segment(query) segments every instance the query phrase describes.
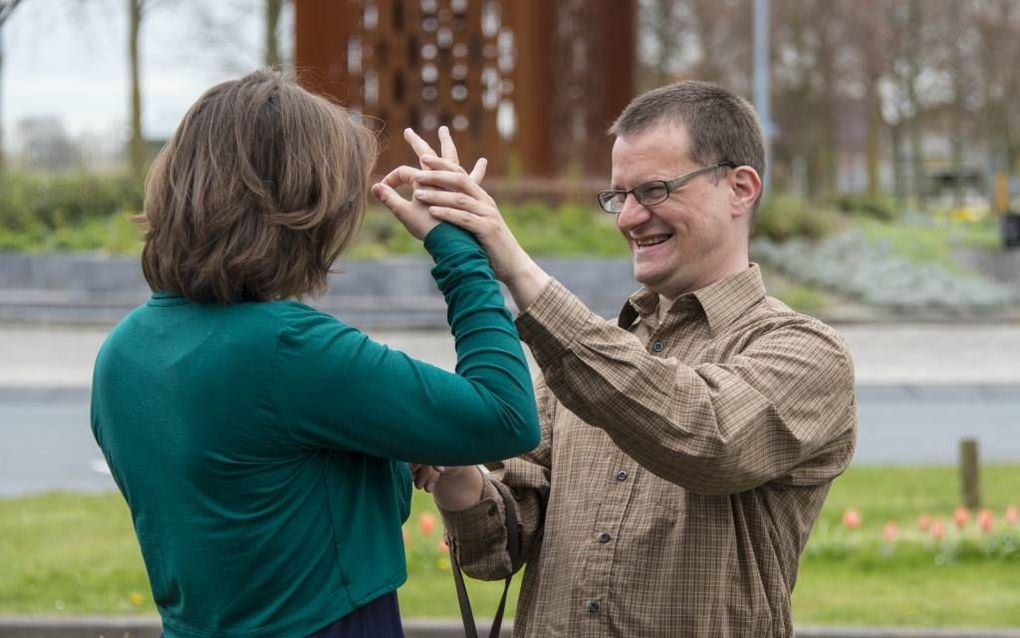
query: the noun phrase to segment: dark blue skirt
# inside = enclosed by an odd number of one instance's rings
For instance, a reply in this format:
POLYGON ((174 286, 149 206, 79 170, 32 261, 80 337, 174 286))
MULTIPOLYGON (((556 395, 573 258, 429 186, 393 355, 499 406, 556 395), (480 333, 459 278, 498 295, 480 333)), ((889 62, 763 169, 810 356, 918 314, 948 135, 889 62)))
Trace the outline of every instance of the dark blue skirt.
POLYGON ((404 638, 396 593, 395 591, 381 596, 358 608, 349 614, 326 627, 310 635, 309 638, 404 638))
MULTIPOLYGON (((404 638, 396 593, 390 592, 373 600, 311 635, 307 638, 404 638)), ((160 638, 164 638, 162 633, 160 638)))

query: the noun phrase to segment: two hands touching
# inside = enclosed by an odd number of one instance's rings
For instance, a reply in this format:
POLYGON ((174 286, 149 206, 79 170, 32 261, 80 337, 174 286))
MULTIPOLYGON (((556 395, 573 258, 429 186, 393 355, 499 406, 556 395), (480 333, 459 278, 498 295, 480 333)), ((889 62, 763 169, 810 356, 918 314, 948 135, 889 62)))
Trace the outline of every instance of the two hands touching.
MULTIPOLYGON (((549 277, 521 247, 503 219, 495 202, 480 185, 485 176, 487 161, 483 158, 479 159, 469 174, 460 164, 457 151, 448 128, 444 126, 439 129, 441 155, 437 155, 430 145, 410 128, 404 130, 404 138, 419 158, 420 168, 401 165, 372 187, 372 194, 390 210, 415 238, 421 240, 443 220, 473 233, 486 252, 495 277, 506 285, 519 310, 527 308, 549 281, 549 277), (395 190, 408 185, 413 189, 411 199, 406 199, 395 190)), ((481 499, 484 483, 481 471, 474 466, 450 467, 410 464, 415 487, 432 493, 441 508, 453 511, 469 508, 481 499)))
POLYGON ((442 154, 438 156, 430 145, 411 129, 405 129, 404 138, 418 156, 421 168, 401 166, 393 170, 381 181, 372 187, 372 194, 395 215, 414 237, 421 240, 443 220, 472 232, 485 250, 496 278, 507 286, 518 308, 523 311, 538 295, 550 279, 521 247, 501 216, 497 204, 480 185, 488 165, 484 158, 479 159, 469 174, 460 164, 457 152, 448 128, 444 126, 438 130, 442 154), (410 199, 405 199, 395 189, 411 185, 413 193, 410 199))

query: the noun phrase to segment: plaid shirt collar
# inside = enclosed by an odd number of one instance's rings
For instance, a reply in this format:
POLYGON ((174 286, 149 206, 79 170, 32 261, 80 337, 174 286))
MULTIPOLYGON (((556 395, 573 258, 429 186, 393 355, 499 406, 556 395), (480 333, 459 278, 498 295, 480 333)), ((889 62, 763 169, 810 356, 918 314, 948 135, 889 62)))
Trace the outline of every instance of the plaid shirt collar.
MULTIPOLYGON (((684 315, 691 311, 700 311, 707 320, 711 333, 715 334, 724 329, 765 297, 766 291, 759 266, 751 262, 750 267, 740 273, 723 279, 698 290, 682 295, 674 300, 668 311, 669 316, 684 315)), ((629 297, 621 311, 618 320, 618 326, 627 329, 633 327, 635 323, 656 313, 660 298, 658 294, 643 286, 642 288, 629 297)))

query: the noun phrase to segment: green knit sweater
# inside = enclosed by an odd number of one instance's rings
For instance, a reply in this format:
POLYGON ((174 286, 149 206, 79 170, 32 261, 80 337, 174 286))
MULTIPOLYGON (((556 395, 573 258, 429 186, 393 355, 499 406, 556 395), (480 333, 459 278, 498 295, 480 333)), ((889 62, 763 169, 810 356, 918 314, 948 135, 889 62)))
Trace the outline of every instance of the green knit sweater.
POLYGON ((540 436, 529 371, 516 332, 483 250, 469 234, 445 223, 430 232, 424 244, 436 261, 432 274, 446 299, 458 357, 456 375, 390 349, 328 315, 293 301, 225 305, 192 303, 176 294, 157 293, 112 330, 95 363, 91 427, 130 509, 153 592, 168 637, 302 637, 320 629, 376 597, 399 587, 407 579, 400 526, 409 514, 411 478, 404 461, 447 465, 470 464, 512 457, 536 446, 540 436))

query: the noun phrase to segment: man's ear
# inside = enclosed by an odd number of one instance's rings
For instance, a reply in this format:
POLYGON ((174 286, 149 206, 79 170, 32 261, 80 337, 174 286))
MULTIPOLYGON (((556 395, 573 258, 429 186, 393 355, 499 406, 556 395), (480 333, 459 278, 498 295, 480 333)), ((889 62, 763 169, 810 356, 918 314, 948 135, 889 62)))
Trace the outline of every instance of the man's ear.
POLYGON ((729 181, 731 189, 731 202, 735 216, 750 215, 754 204, 762 190, 762 181, 756 170, 752 167, 744 165, 731 170, 729 181))

